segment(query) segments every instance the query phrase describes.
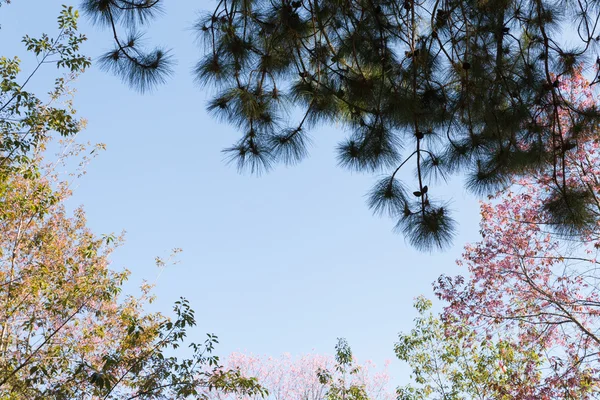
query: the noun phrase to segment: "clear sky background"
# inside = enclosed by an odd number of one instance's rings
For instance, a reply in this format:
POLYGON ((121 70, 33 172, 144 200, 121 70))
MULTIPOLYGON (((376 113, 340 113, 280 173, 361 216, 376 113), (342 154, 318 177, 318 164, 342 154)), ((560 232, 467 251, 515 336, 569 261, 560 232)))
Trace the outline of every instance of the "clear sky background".
MULTIPOLYGON (((76 109, 89 123, 80 140, 106 143, 108 150, 92 162, 69 203, 69 208, 84 204, 91 228, 98 234, 127 230, 126 243, 113 256, 113 268, 129 268, 133 274, 126 290, 133 293, 144 278, 152 282, 158 274, 153 257, 168 255, 171 248, 182 247, 181 263, 164 271, 157 281, 155 310, 167 311, 180 296, 188 298, 196 311, 198 326, 190 338, 202 342, 205 331, 217 334, 222 342, 216 351, 223 356, 235 350, 276 356, 282 353, 332 353, 337 336, 347 338, 359 360, 370 359, 379 364, 390 358, 394 384, 406 382, 408 369, 394 358, 393 347, 398 332, 411 329, 414 317, 413 298, 422 294, 432 297, 431 283, 442 273, 455 274, 461 272, 455 264, 465 242, 478 239, 478 200, 464 192, 461 179, 453 179, 450 185, 432 185, 433 194, 450 200, 460 227, 453 248, 443 253, 423 254, 411 248, 402 236, 392 232, 394 221, 373 216, 366 206, 365 195, 377 177, 351 173, 336 166, 335 145, 347 134, 340 127, 328 126, 312 131, 313 145, 310 157, 296 167, 281 166, 261 177, 242 175, 225 163, 221 150, 235 142, 240 135, 234 128, 212 119, 204 109, 211 92, 195 84, 191 71, 203 50, 195 41, 191 27, 198 13, 213 10, 215 1, 176 0, 166 3, 166 13, 153 24, 147 41, 172 48, 178 63, 174 77, 152 94, 142 96, 130 90, 116 78, 93 67, 77 81, 76 109)), ((56 32, 55 19, 62 3, 78 5, 76 0, 16 0, 0 9, 2 56, 23 55, 20 36, 56 32)), ((82 18, 80 28, 89 38, 83 52, 95 58, 112 47, 111 36, 82 18)), ((43 78, 56 73, 51 66, 32 83, 32 87, 49 88, 43 78)), ((24 64, 26 72, 35 59, 25 55, 24 64)))

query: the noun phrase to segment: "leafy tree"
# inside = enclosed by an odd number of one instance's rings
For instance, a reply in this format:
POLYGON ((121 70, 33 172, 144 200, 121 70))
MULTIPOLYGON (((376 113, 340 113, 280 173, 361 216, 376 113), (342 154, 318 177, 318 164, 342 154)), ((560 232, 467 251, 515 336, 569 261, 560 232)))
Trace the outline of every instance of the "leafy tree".
POLYGON ((334 376, 332 372, 327 369, 320 369, 317 374, 321 383, 328 385, 325 400, 369 400, 365 385, 353 383, 349 380, 360 372, 360 367, 355 364, 350 346, 345 339, 339 338, 336 347, 335 363, 334 370, 337 376, 334 376))
MULTIPOLYGON (((571 189, 557 176, 568 153, 579 146, 578 126, 597 123, 600 116, 596 107, 582 107, 571 102, 560 84, 570 79, 579 63, 594 59, 600 32, 600 10, 597 2, 589 0, 559 3, 546 0, 492 0, 483 2, 470 0, 279 0, 235 0, 218 2, 216 9, 195 25, 208 50, 196 66, 197 81, 217 87, 217 93, 207 109, 242 130, 240 140, 226 151, 238 166, 257 173, 270 168, 276 160, 293 165, 308 154, 309 128, 325 123, 341 123, 350 134, 337 148, 339 164, 354 171, 387 173, 370 192, 369 205, 375 213, 389 214, 414 246, 426 250, 446 247, 452 240, 455 224, 444 201, 434 201, 431 185, 458 170, 467 174, 467 188, 478 194, 489 193, 507 185, 512 177, 527 175, 550 165, 554 171, 554 191, 566 202, 571 189), (400 170, 410 159, 417 173, 410 183, 400 179, 400 170), (559 116, 562 109, 569 109, 577 122, 569 131, 559 116), (573 45, 565 45, 561 30, 570 32, 573 45), (299 120, 289 120, 300 113, 299 120)), ((107 66, 142 92, 168 75, 171 61, 164 50, 141 51, 136 36, 121 40, 115 26, 131 29, 148 24, 161 8, 161 0, 84 0, 85 9, 94 21, 109 26, 116 40, 116 49, 104 57, 107 66)))
POLYGON ((412 369, 412 379, 414 383, 398 389, 398 400, 442 399, 447 400, 460 399, 550 399, 540 384, 543 359, 540 353, 545 349, 539 343, 534 342, 522 347, 508 336, 503 338, 496 335, 492 338, 475 328, 453 321, 441 320, 429 311, 432 305, 431 301, 419 296, 414 305, 419 314, 415 321, 415 328, 409 333, 400 335, 395 351, 399 359, 408 363, 412 369))
MULTIPOLYGON (((277 358, 256 356, 238 353, 232 353, 224 364, 228 368, 232 370, 239 370, 243 376, 255 376, 263 387, 270 393, 267 399, 280 400, 321 400, 336 399, 356 400, 360 399, 381 400, 391 400, 396 397, 386 389, 390 378, 385 370, 375 372, 375 366, 369 361, 359 364, 351 357, 350 349, 345 342, 341 340, 336 347, 337 351, 336 357, 309 354, 296 358, 287 355, 277 358)), ((239 394, 233 394, 229 395, 217 392, 213 392, 208 394, 211 400, 252 400, 258 397, 239 394)))
MULTIPOLYGON (((499 332, 511 335, 520 347, 526 348, 535 342, 542 345, 545 370, 542 383, 551 398, 596 398, 599 392, 600 308, 598 269, 598 252, 600 248, 600 229, 598 221, 600 185, 600 143, 596 135, 596 127, 576 118, 572 111, 563 109, 560 113, 560 123, 572 132, 577 132, 578 146, 568 153, 559 172, 548 167, 515 182, 510 190, 501 191, 481 206, 481 241, 467 247, 460 263, 469 269, 469 277, 441 277, 436 284, 436 291, 439 297, 449 303, 443 317, 478 327, 479 331, 492 336, 499 332), (566 198, 555 190, 555 175, 570 188, 566 198), (557 215, 562 215, 577 225, 577 230, 569 229, 557 215)), ((591 92, 588 81, 579 74, 559 86, 573 104, 588 104, 597 102, 597 97, 591 92)))
POLYGON ((79 53, 81 43, 87 38, 77 31, 78 10, 64 6, 57 20, 59 32, 57 36, 53 38, 46 34, 36 39, 27 35, 22 40, 27 50, 36 57, 37 63, 30 73, 22 80, 21 59, 0 56, 0 176, 15 170, 25 173, 31 165, 28 157, 47 138, 49 132, 54 132, 64 137, 74 136, 81 128, 83 122, 76 118, 70 101, 66 101, 62 104, 56 104, 69 96, 68 84, 90 64, 90 59, 79 53), (54 64, 63 75, 57 77, 47 99, 42 99, 28 90, 27 86, 35 74, 44 66, 54 64))
POLYGON ((194 313, 185 299, 176 302, 172 319, 157 313, 146 313, 143 308, 152 300, 147 284, 142 287, 142 297, 128 296, 120 300, 121 288, 128 275, 128 271, 118 272, 109 269, 109 255, 119 239, 112 236, 98 237, 85 227, 85 214, 80 209, 70 218, 61 203, 68 195, 68 185, 61 185, 55 190, 51 179, 42 168, 42 176, 24 178, 15 173, 3 181, 0 188, 0 397, 7 399, 23 399, 72 398, 85 399, 184 398, 198 395, 201 388, 210 387, 218 390, 262 393, 255 380, 243 377, 235 371, 219 370, 217 357, 211 355, 217 338, 210 334, 203 344, 190 344, 192 356, 180 360, 171 353, 184 343, 188 329, 196 324, 194 313))
POLYGON ((175 304, 173 318, 143 311, 152 298, 149 285, 143 284, 141 296, 122 296, 121 289, 129 273, 109 269, 109 256, 120 239, 112 235, 99 237, 86 228, 85 213, 80 208, 70 215, 62 204, 70 195, 70 181, 62 179, 56 172, 56 167, 75 157, 82 168, 101 145, 86 155, 85 147, 74 142, 74 136, 85 124, 74 112, 68 83, 89 65, 89 60, 77 52, 85 37, 77 32, 77 11, 65 6, 58 19, 59 35, 53 39, 46 35, 37 38, 25 37, 22 42, 38 58, 38 64, 20 84, 20 60, 0 57, 0 149, 2 156, 0 178, 0 399, 163 399, 204 398, 200 391, 206 388, 228 392, 263 394, 263 390, 253 378, 242 377, 238 372, 221 368, 212 353, 218 338, 211 334, 202 344, 189 343, 188 358, 177 357, 175 350, 185 343, 188 330, 196 324, 194 312, 184 298, 175 304), (25 89, 31 78, 44 64, 53 64, 68 74, 58 78, 46 101, 25 89), (56 133, 62 138, 62 151, 57 159, 44 159, 44 149, 56 133))

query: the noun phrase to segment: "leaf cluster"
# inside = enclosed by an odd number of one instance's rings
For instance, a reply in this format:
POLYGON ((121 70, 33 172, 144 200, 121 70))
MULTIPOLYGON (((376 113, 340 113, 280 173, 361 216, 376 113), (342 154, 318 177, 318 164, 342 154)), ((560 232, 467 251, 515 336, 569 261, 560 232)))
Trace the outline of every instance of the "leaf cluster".
POLYGON ((364 385, 358 385, 351 382, 351 377, 359 373, 360 367, 355 364, 350 346, 344 338, 338 338, 338 342, 335 347, 336 351, 335 359, 336 363, 334 367, 338 377, 334 379, 334 375, 328 369, 319 369, 317 375, 321 384, 327 385, 328 389, 325 395, 325 400, 369 400, 366 389, 364 385))
POLYGON ((34 173, 30 156, 43 145, 53 131, 64 137, 73 136, 81 129, 81 121, 77 118, 68 98, 70 93, 69 82, 91 64, 89 58, 80 53, 80 46, 87 38, 77 31, 78 12, 71 7, 64 6, 57 19, 59 34, 54 38, 44 33, 38 38, 27 35, 21 39, 27 51, 34 55, 38 61, 34 69, 24 78, 20 59, 0 56, 0 175, 4 176, 11 171, 20 171, 25 174, 34 173), (47 100, 43 100, 27 89, 27 85, 36 73, 46 64, 52 64, 69 75, 57 78, 47 100), (54 106, 58 99, 66 100, 66 107, 54 106))
POLYGON ((414 327, 409 333, 401 333, 395 347, 396 354, 399 359, 408 363, 412 371, 410 384, 397 389, 398 400, 420 400, 441 398, 448 399, 469 399, 486 398, 503 399, 526 398, 543 398, 543 393, 538 391, 542 371, 544 367, 541 356, 543 347, 535 343, 526 348, 507 338, 481 335, 476 328, 461 325, 459 321, 444 320, 430 312, 432 305, 431 301, 423 297, 418 297, 414 305, 418 312, 414 327))

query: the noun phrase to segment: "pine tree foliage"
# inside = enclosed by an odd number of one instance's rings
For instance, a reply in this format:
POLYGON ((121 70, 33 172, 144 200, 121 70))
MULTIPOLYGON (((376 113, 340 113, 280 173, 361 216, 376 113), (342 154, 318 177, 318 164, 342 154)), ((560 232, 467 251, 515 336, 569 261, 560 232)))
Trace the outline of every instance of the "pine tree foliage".
MULTIPOLYGON (((548 211, 560 213, 586 209, 576 195, 578 207, 564 207, 573 192, 559 176, 566 152, 578 146, 577 127, 598 126, 600 111, 594 106, 584 107, 571 101, 560 86, 581 64, 593 75, 600 41, 600 3, 595 1, 503 0, 220 0, 213 12, 201 18, 195 26, 207 49, 195 69, 197 81, 215 87, 216 94, 208 108, 216 117, 239 128, 242 137, 226 152, 238 166, 257 173, 269 169, 278 161, 295 164, 308 154, 310 127, 333 122, 345 128, 349 135, 337 146, 339 165, 357 172, 388 172, 390 185, 378 181, 368 200, 374 212, 391 212, 410 242, 422 249, 441 248, 451 242, 455 224, 446 205, 429 198, 434 184, 452 173, 467 173, 466 187, 477 194, 490 193, 509 184, 511 179, 550 166, 555 170, 555 193, 563 198, 549 200, 548 211), (409 159, 416 167, 415 179, 403 183, 414 196, 397 189, 398 171, 409 159), (566 46, 565 31, 573 37, 566 46), (565 124, 565 112, 574 124, 565 124)), ((87 7, 99 22, 106 16, 136 25, 140 18, 125 19, 114 13, 123 0, 88 0, 93 5, 106 4, 108 11, 87 7)), ((569 222, 584 219, 563 214, 555 216, 555 223, 576 226, 569 222)))
POLYGON ((162 0, 83 0, 82 9, 91 19, 95 24, 106 27, 112 32, 114 41, 114 48, 100 57, 100 67, 120 77, 126 84, 143 93, 151 90, 159 84, 165 83, 168 76, 172 73, 173 59, 168 50, 159 47, 149 50, 145 49, 143 45, 143 34, 139 32, 139 28, 148 24, 158 15, 162 13, 162 0), (128 34, 124 36, 118 30, 120 25, 128 30, 128 34))

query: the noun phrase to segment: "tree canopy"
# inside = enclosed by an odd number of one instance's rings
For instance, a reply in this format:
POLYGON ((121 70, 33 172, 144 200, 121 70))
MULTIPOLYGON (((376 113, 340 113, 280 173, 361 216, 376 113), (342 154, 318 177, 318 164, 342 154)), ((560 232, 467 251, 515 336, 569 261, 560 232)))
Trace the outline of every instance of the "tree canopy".
MULTIPOLYGON (((568 23, 553 5, 542 2, 455 3, 379 2, 223 2, 197 25, 210 50, 196 67, 199 80, 216 85, 218 93, 208 109, 244 130, 242 140, 227 151, 242 167, 258 173, 278 160, 294 164, 307 154, 307 128, 324 122, 342 122, 351 136, 338 147, 340 164, 359 171, 391 170, 372 190, 368 203, 376 213, 391 215, 416 247, 430 249, 448 244, 455 226, 444 204, 430 200, 431 182, 452 172, 471 171, 467 186, 478 193, 491 193, 481 208, 481 241, 467 247, 460 263, 469 269, 469 277, 439 277, 434 293, 447 304, 439 319, 429 312, 431 301, 418 297, 415 330, 401 335, 395 348, 397 356, 410 364, 416 384, 398 388, 399 398, 587 399, 597 398, 600 342, 598 258, 600 247, 600 139, 598 135, 598 97, 593 90, 598 78, 585 69, 597 37, 593 37, 600 14, 594 3, 563 4, 582 44, 577 50, 564 50, 555 29, 568 23), (417 162, 413 193, 397 174, 409 160, 417 162), (288 111, 304 107, 297 126, 286 129, 288 111)), ((85 37, 77 32, 78 12, 65 6, 58 19, 59 36, 24 37, 23 42, 39 63, 22 81, 20 59, 0 57, 0 382, 0 398, 179 398, 264 397, 268 391, 246 373, 257 360, 233 359, 226 368, 211 354, 217 339, 211 334, 203 344, 190 343, 191 357, 181 359, 173 355, 197 320, 186 300, 176 302, 172 319, 143 310, 152 299, 145 284, 140 297, 119 297, 128 273, 109 269, 109 256, 119 239, 112 235, 99 236, 87 229, 84 211, 67 212, 62 202, 70 195, 70 181, 59 179, 54 168, 66 158, 80 157, 82 167, 92 155, 72 140, 86 123, 75 114, 69 82, 91 64, 78 50, 85 37), (38 98, 26 85, 39 68, 51 63, 67 75, 56 79, 47 99, 38 98), (58 160, 44 160, 45 146, 57 133, 64 141, 58 160)), ((139 33, 121 40, 117 27, 144 26, 160 9, 160 1, 85 1, 86 11, 112 30, 117 48, 102 58, 102 64, 142 91, 149 90, 169 74, 168 51, 138 49, 139 33)), ((335 362, 311 362, 308 371, 292 366, 299 392, 280 376, 262 376, 277 392, 311 394, 328 400, 386 398, 380 378, 371 381, 367 371, 358 365, 346 340, 337 341, 335 362)))
MULTIPOLYGON (((375 213, 389 215, 397 222, 396 229, 406 235, 412 245, 425 251, 450 245, 456 226, 445 200, 436 199, 433 185, 453 172, 466 174, 466 187, 474 193, 485 194, 507 185, 512 177, 525 175, 551 164, 558 202, 570 203, 572 190, 560 176, 565 155, 579 145, 578 134, 585 126, 597 125, 600 115, 595 105, 586 108, 569 100, 560 85, 582 64, 593 75, 599 37, 600 6, 595 1, 495 0, 484 1, 464 0, 220 0, 213 12, 202 17, 195 27, 206 48, 195 70, 197 82, 215 87, 216 93, 208 105, 209 112, 240 129, 241 138, 225 152, 242 169, 257 173, 270 169, 277 162, 296 164, 309 153, 310 128, 326 123, 340 123, 349 134, 337 147, 338 164, 350 170, 385 174, 369 193, 368 204, 375 213), (561 109, 571 110, 574 124, 568 130, 558 117, 561 109), (415 165, 414 179, 400 179, 400 170, 407 165, 415 165)), ((142 92, 166 80, 172 60, 167 49, 140 49, 138 32, 121 37, 119 29, 137 32, 162 11, 162 0, 83 0, 83 7, 92 20, 112 31, 116 48, 102 58, 103 65, 142 92)), ((549 204, 561 226, 576 227, 576 220, 549 204)))

